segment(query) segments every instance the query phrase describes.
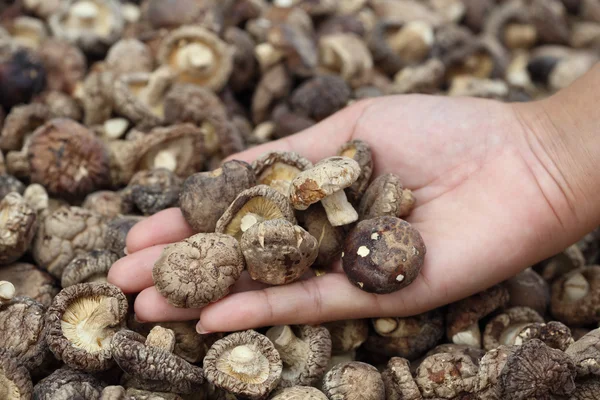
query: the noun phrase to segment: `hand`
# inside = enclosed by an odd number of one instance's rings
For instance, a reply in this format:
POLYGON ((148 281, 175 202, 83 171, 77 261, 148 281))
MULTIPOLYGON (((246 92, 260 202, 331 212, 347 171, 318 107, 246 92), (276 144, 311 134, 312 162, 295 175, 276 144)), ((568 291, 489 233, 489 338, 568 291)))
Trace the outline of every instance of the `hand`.
POLYGON ((416 207, 407 220, 421 233, 428 248, 421 274, 410 286, 389 295, 376 295, 363 292, 349 283, 338 262, 331 273, 318 277, 313 276, 286 286, 269 287, 252 281, 245 273, 227 297, 202 309, 178 309, 170 306, 152 285, 152 266, 165 244, 181 240, 193 234, 178 209, 165 210, 137 224, 130 232, 127 239, 128 256, 120 260, 111 268, 108 279, 128 293, 141 292, 135 302, 136 318, 145 321, 199 320, 199 332, 225 332, 272 325, 317 323, 334 320, 386 316, 409 316, 455 301, 493 285, 565 247, 587 228, 571 208, 572 195, 557 177, 561 176, 544 151, 529 116, 529 106, 518 106, 477 99, 418 96, 375 98, 357 103, 304 132, 254 148, 232 157, 250 162, 263 153, 272 150, 295 151, 314 162, 335 154, 339 146, 350 139, 362 139, 371 145, 374 159, 374 176, 390 172, 399 175, 405 187, 412 189, 417 199, 416 207))

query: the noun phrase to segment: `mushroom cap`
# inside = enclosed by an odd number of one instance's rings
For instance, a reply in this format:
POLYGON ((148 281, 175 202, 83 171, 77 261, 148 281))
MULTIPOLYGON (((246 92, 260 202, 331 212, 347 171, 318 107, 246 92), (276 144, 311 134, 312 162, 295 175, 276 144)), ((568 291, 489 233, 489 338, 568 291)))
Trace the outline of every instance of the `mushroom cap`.
POLYGON ((215 342, 204 359, 204 370, 206 381, 237 396, 242 396, 252 399, 260 399, 266 397, 280 382, 282 370, 282 362, 278 352, 271 341, 265 336, 251 330, 233 333, 215 342))
POLYGON ((108 283, 80 283, 64 289, 56 295, 46 314, 46 334, 49 348, 57 358, 73 368, 90 372, 102 371, 110 368, 113 364, 110 347, 111 339, 124 323, 128 307, 127 299, 120 289, 108 283))
POLYGON ((28 297, 40 303, 47 308, 51 303, 52 299, 59 291, 54 279, 47 273, 35 267, 35 265, 27 263, 13 263, 0 268, 0 280, 10 281, 16 288, 15 296, 21 296, 28 297))
POLYGON ((287 284, 297 280, 308 270, 317 257, 318 251, 318 243, 316 239, 302 228, 284 219, 273 219, 254 224, 241 236, 240 246, 246 262, 246 267, 252 279, 265 283, 273 285, 287 284))
POLYGON ((321 37, 318 43, 320 66, 325 72, 333 73, 340 76, 352 87, 357 87, 367 82, 372 78, 374 65, 371 53, 363 39, 352 33, 336 33, 321 37))
MULTIPOLYGON (((369 184, 373 169, 373 160, 370 146, 365 142, 358 139, 354 139, 343 144, 337 151, 338 156, 349 157, 356 161, 360 167, 360 175, 354 183, 345 190, 350 201, 355 204, 359 203, 369 184)), ((403 215, 395 215, 400 217, 403 215)))
POLYGON ((0 265, 10 263, 19 259, 28 249, 36 232, 37 224, 37 213, 26 201, 21 195, 15 192, 11 192, 4 197, 0 202, 0 229, 3 233, 0 236, 0 265))
POLYGON ((570 399, 577 400, 589 400, 594 398, 600 391, 600 380, 596 379, 592 379, 590 380, 578 381, 576 387, 575 391, 570 394, 570 399))
MULTIPOLYGON (((236 26, 228 26, 222 36, 228 44, 234 48, 233 66, 228 85, 234 92, 238 92, 251 88, 257 78, 259 68, 255 55, 255 42, 251 35, 245 30, 241 29, 236 26)), ((247 4, 251 2, 244 2, 247 4)))
POLYGON ((598 328, 589 332, 567 348, 565 352, 574 362, 576 369, 578 378, 582 378, 591 376, 600 377, 600 328, 598 328))
POLYGON ((25 189, 25 185, 18 179, 12 175, 6 174, 0 174, 0 201, 7 195, 12 192, 15 192, 19 194, 23 194, 25 189))
POLYGON ((360 400, 385 400, 385 387, 380 372, 373 366, 362 362, 354 361, 336 364, 323 378, 323 392, 331 399, 360 400))
POLYGON ((108 51, 106 55, 105 61, 108 68, 118 75, 129 73, 142 72, 150 73, 153 69, 154 59, 149 47, 144 43, 134 38, 124 38, 114 43, 108 51))
POLYGON ((26 297, 14 297, 11 301, 0 306, 0 325, 2 328, 2 333, 0 336, 0 348, 9 350, 12 355, 18 359, 20 364, 26 367, 29 371, 33 371, 41 365, 47 357, 48 353, 46 342, 44 325, 45 325, 44 317, 45 307, 36 301, 26 297))
POLYGON ((426 252, 426 247, 419 232, 407 222, 395 217, 383 216, 359 222, 346 237, 342 259, 342 266, 350 282, 364 291, 381 294, 390 293, 401 289, 411 284, 418 276, 423 265, 426 252))
POLYGON ((514 352, 509 356, 500 375, 500 398, 509 398, 517 400, 522 400, 534 398, 547 398, 567 396, 575 390, 575 385, 574 381, 576 373, 575 365, 568 355, 561 351, 546 346, 541 340, 533 339, 516 348, 514 352))
POLYGON ((121 194, 122 193, 106 190, 102 190, 91 193, 87 195, 82 204, 83 208, 91 210, 98 213, 107 218, 113 218, 127 211, 129 206, 121 194))
MULTIPOLYGON (((469 357, 473 362, 477 366, 479 366, 480 361, 486 353, 486 351, 480 348, 463 344, 447 343, 443 343, 436 346, 425 354, 425 358, 431 355, 441 353, 458 353, 463 354, 469 357)), ((416 361, 414 364, 418 366, 419 361, 416 361)), ((412 364, 411 367, 412 370, 412 364)))
POLYGON ((518 335, 527 326, 532 323, 543 323, 544 319, 534 310, 527 307, 513 307, 502 312, 489 321, 485 327, 483 335, 483 343, 484 349, 488 351, 503 345, 514 345, 518 335))
POLYGON ((201 308, 228 295, 231 286, 238 280, 244 268, 244 259, 237 240, 229 235, 217 233, 199 233, 179 242, 166 246, 158 260, 155 262, 152 275, 157 290, 166 298, 168 302, 176 307, 195 308, 201 308))
POLYGON ((51 120, 39 128, 35 130, 29 143, 27 154, 29 160, 32 182, 43 184, 50 193, 65 196, 77 196, 89 193, 106 185, 110 182, 110 172, 109 155, 101 140, 96 137, 85 127, 74 121, 62 118, 51 120))
POLYGON ((545 315, 550 301, 550 290, 549 286, 543 278, 536 272, 532 269, 528 268, 506 281, 505 285, 509 293, 509 306, 513 307, 518 306, 530 307, 536 311, 541 315, 545 315))
POLYGON ((412 376, 410 369, 410 364, 408 360, 398 357, 393 357, 387 364, 386 368, 381 375, 385 386, 386 400, 421 400, 422 398, 420 391, 415 381, 412 376))
POLYGON ((292 180, 292 186, 290 190, 290 200, 293 206, 298 210, 305 210, 311 205, 336 192, 342 190, 351 185, 358 179, 361 173, 360 165, 351 158, 337 156, 323 159, 316 164, 311 168, 301 172, 292 180))
POLYGON ((519 334, 515 343, 515 344, 519 345, 527 341, 534 339, 539 339, 550 347, 564 352, 574 341, 571 331, 567 326, 557 321, 551 321, 547 323, 533 323, 526 326, 519 334))
POLYGON ((345 107, 350 99, 351 92, 350 88, 347 84, 341 77, 334 75, 322 75, 309 79, 296 88, 292 93, 289 100, 292 110, 297 114, 319 121, 324 119, 345 107))
POLYGON ((439 353, 427 357, 420 365, 417 370, 415 380, 421 391, 424 398, 453 398, 473 392, 477 379, 478 368, 469 357, 464 354, 458 353, 439 353))
POLYGON ((115 218, 106 223, 106 228, 104 236, 104 240, 106 249, 116 254, 119 259, 125 256, 126 238, 129 231, 134 225, 142 220, 142 217, 130 216, 124 216, 122 217, 115 218))
POLYGON ((432 58, 421 64, 416 66, 405 67, 394 76, 394 83, 388 92, 392 94, 422 93, 427 94, 436 93, 440 90, 445 77, 445 66, 438 58, 432 58))
POLYGON ((104 245, 105 224, 102 216, 92 211, 77 207, 69 206, 63 206, 45 216, 40 222, 32 248, 32 253, 37 265, 48 272, 56 278, 60 278, 64 269, 76 255, 87 252, 93 249, 102 249, 104 245))
POLYGON ((258 185, 240 192, 238 195, 218 220, 215 228, 215 232, 228 234, 239 240, 244 232, 253 224, 262 220, 281 219, 285 219, 296 225, 296 220, 293 209, 287 197, 283 195, 276 190, 266 185, 258 185))
POLYGON ((251 168, 246 162, 235 160, 224 162, 221 167, 212 171, 197 173, 188 177, 184 182, 179 201, 182 214, 193 229, 199 232, 210 232, 214 231, 218 220, 229 206, 241 192, 255 185, 255 176, 251 168))
POLYGON ((343 320, 325 323, 323 325, 330 333, 332 344, 332 354, 340 354, 356 350, 359 347, 367 340, 369 332, 369 327, 367 319, 349 319, 347 320, 343 320))
POLYGON ((389 173, 379 176, 373 180, 364 193, 360 201, 358 211, 360 219, 369 219, 384 216, 389 216, 401 218, 406 217, 414 207, 415 199, 411 191, 403 188, 400 179, 397 175, 389 173))
POLYGON ((182 179, 166 168, 155 168, 153 169, 139 171, 133 175, 127 187, 123 192, 126 199, 132 203, 145 215, 151 215, 169 207, 176 206, 181 192, 182 184, 182 179))
POLYGON ((43 41, 42 45, 38 50, 46 71, 47 77, 47 89, 61 91, 69 94, 74 93, 78 83, 84 80, 87 68, 87 62, 84 54, 78 47, 63 39, 52 37, 43 41))
POLYGON ((171 393, 154 392, 130 388, 126 389, 121 386, 107 386, 103 389, 99 400, 183 400, 183 398, 177 394, 171 393))
POLYGON ((586 263, 586 258, 580 248, 580 242, 570 246, 560 253, 550 258, 543 263, 541 271, 541 276, 545 281, 550 282, 568 272, 580 267, 583 267, 586 263))
POLYGON ((552 296, 551 301, 551 312, 553 316, 562 322, 570 326, 583 326, 600 322, 600 265, 579 268, 561 276, 553 282, 551 289, 552 296))
MULTIPOLYGON (((252 162, 252 168, 256 176, 257 183, 271 186, 276 189, 288 188, 288 185, 279 183, 283 181, 286 183, 291 182, 299 173, 314 166, 309 160, 294 152, 272 151, 264 154, 252 162)), ((289 191, 279 190, 287 197, 289 191)))
POLYGON ((322 205, 317 203, 311 206, 305 211, 297 213, 300 224, 314 237, 319 241, 318 254, 315 264, 322 268, 326 268, 330 267, 331 263, 341 255, 345 236, 345 231, 343 227, 336 227, 332 226, 322 205))
POLYGON ((272 396, 271 395, 270 400, 327 400, 327 396, 319 390, 313 387, 307 386, 292 386, 294 387, 285 388, 277 392, 272 396))
POLYGON ((83 399, 99 399, 104 385, 98 379, 91 375, 84 372, 71 369, 65 366, 55 371, 36 384, 33 391, 33 398, 41 400, 60 400, 83 399))
POLYGON ((0 349, 0 397, 7 400, 31 399, 33 392, 33 385, 28 370, 20 364, 19 360, 12 355, 9 350, 0 349))
POLYGON ((291 76, 283 64, 279 63, 274 66, 263 74, 253 94, 251 108, 253 122, 257 125, 267 119, 273 107, 278 101, 287 97, 292 87, 292 80, 291 76))
POLYGON ((23 48, 18 48, 14 51, 7 51, 0 55, 0 69, 1 73, 0 98, 0 103, 6 110, 16 105, 29 103, 33 96, 41 92, 45 87, 47 79, 44 66, 37 52, 23 48))
POLYGON ((105 282, 110 268, 118 259, 118 255, 108 250, 93 250, 86 254, 82 254, 75 257, 67 266, 63 272, 61 279, 61 286, 64 288, 80 283, 91 282, 105 282))
POLYGON ((479 370, 475 386, 475 393, 483 400, 495 400, 500 399, 499 395, 500 387, 499 382, 501 373, 506 364, 508 357, 516 350, 518 346, 506 346, 502 345, 489 351, 483 356, 479 362, 479 370))
POLYGON ((186 394, 198 391, 204 381, 203 372, 201 368, 192 365, 183 359, 173 354, 166 349, 148 344, 143 336, 128 330, 121 330, 114 335, 111 341, 112 355, 119 367, 135 378, 139 388, 150 390, 156 390, 186 394))
POLYGON ((35 103, 30 104, 14 106, 5 118, 0 135, 0 149, 5 151, 18 150, 22 148, 28 134, 29 134, 51 118, 50 108, 43 104, 35 103))

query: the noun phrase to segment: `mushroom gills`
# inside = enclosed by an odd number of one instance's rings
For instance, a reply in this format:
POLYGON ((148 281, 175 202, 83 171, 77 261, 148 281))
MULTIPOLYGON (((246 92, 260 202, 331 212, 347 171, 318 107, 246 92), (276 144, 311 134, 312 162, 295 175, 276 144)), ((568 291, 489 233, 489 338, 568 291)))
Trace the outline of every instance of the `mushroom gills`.
POLYGON ((523 322, 525 323, 512 324, 507 327, 502 333, 499 339, 500 344, 505 345, 517 345, 522 344, 522 338, 519 336, 524 329, 532 323, 530 322, 523 322))
POLYGON ((299 339, 288 325, 278 326, 270 328, 266 335, 273 343, 279 353, 284 365, 282 372, 282 377, 287 380, 295 378, 299 374, 303 372, 303 369, 297 367, 304 365, 310 352, 309 344, 299 339))
POLYGON ((344 190, 339 190, 321 200, 321 202, 326 212, 328 219, 332 226, 341 226, 349 224, 358 220, 358 214, 346 197, 344 190))
POLYGON ((575 302, 587 296, 590 290, 590 286, 589 283, 583 274, 579 273, 576 273, 564 282, 564 300, 571 302, 575 302))
POLYGON ((260 384, 266 381, 269 377, 269 360, 257 350, 250 345, 241 345, 235 347, 229 351, 229 354, 225 354, 217 360, 216 368, 221 371, 245 383, 254 384, 260 384))
POLYGON ((227 226, 224 233, 235 237, 239 240, 241 238, 241 234, 247 230, 256 223, 272 219, 285 218, 285 217, 279 208, 274 202, 262 197, 255 197, 246 202, 227 226))

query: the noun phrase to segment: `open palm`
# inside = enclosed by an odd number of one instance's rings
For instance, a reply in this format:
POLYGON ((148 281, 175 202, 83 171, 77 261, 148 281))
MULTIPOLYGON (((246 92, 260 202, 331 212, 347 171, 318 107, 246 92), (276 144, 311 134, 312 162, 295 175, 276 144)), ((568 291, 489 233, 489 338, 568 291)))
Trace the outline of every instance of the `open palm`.
POLYGON ((165 210, 141 222, 132 229, 127 239, 128 256, 120 260, 110 269, 109 280, 127 292, 141 292, 134 303, 137 319, 145 321, 163 321, 200 319, 200 330, 206 332, 239 330, 269 325, 311 323, 354 318, 414 315, 475 293, 503 280, 576 239, 556 234, 557 230, 577 225, 569 206, 568 196, 554 178, 546 154, 516 106, 485 100, 420 96, 416 95, 373 99, 357 103, 304 132, 254 148, 232 157, 249 161, 270 150, 295 151, 314 161, 333 155, 341 144, 352 139, 362 139, 371 145, 374 159, 374 176, 384 173, 396 173, 406 187, 412 189, 417 199, 416 207, 408 219, 421 233, 428 249, 421 275, 409 286, 395 293, 384 295, 368 294, 351 285, 337 264, 329 274, 317 277, 312 276, 287 286, 267 287, 243 275, 229 296, 200 310, 177 309, 169 305, 153 287, 151 269, 165 244, 183 239, 193 234, 178 209, 165 210))

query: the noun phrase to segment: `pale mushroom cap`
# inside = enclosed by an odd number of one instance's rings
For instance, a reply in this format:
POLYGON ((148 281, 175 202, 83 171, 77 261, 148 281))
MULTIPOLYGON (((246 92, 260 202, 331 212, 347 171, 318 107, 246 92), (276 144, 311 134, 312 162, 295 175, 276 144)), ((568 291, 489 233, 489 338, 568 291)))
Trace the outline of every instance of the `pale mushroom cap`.
POLYGON ((296 386, 292 387, 286 388, 278 392, 269 399, 271 400, 327 400, 327 396, 319 390, 313 387, 305 386, 296 386))
POLYGON ((385 387, 381 375, 377 369, 373 366, 362 362, 353 361, 336 365, 326 374, 323 380, 323 390, 329 399, 338 399, 357 400, 361 399, 368 400, 385 400, 385 387))

